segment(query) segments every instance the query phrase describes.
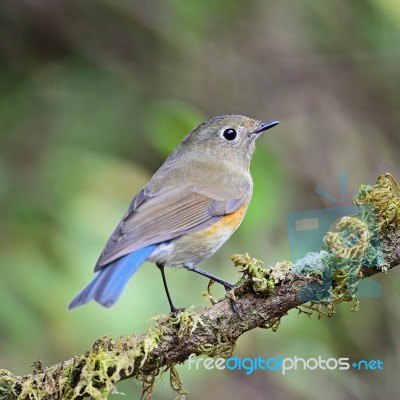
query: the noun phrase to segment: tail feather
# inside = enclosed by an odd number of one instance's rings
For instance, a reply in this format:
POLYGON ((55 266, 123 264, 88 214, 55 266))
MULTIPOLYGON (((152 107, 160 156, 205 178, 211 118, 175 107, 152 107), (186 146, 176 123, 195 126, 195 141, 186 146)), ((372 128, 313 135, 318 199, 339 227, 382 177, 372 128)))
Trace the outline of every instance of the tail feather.
POLYGON ((73 299, 67 308, 72 309, 88 302, 93 299, 107 308, 112 306, 119 298, 125 286, 131 277, 158 245, 149 245, 120 258, 102 268, 88 285, 73 299))

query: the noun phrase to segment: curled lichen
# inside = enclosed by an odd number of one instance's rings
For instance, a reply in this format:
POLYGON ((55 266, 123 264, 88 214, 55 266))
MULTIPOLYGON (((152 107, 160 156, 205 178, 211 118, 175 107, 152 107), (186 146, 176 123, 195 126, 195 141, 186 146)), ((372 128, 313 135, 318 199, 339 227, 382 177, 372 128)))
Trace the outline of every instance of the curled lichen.
POLYGON ((337 223, 336 228, 342 232, 327 232, 325 238, 325 242, 331 251, 340 257, 349 259, 352 258, 356 258, 362 256, 370 243, 370 232, 367 224, 356 217, 348 216, 344 217, 337 223), (347 229, 346 235, 342 234, 347 229))
POLYGON ((400 189, 399 185, 395 179, 390 173, 385 173, 387 174, 380 175, 377 182, 374 186, 366 185, 362 185, 358 194, 354 197, 353 202, 356 205, 361 205, 372 204, 375 208, 377 210, 379 227, 393 223, 400 225, 400 189))
POLYGON ((211 303, 213 305, 217 303, 218 302, 216 298, 212 296, 211 291, 211 286, 216 282, 212 280, 210 280, 207 287, 207 290, 202 293, 203 297, 207 298, 211 303))
POLYGON ((175 366, 173 365, 169 367, 170 373, 170 383, 171 387, 177 394, 176 400, 183 400, 185 399, 185 395, 189 393, 188 392, 186 388, 184 387, 183 382, 175 366))
POLYGON ((159 369, 156 369, 153 373, 145 375, 139 375, 138 379, 142 382, 142 387, 141 400, 151 400, 154 389, 156 377, 159 375, 160 371, 159 369))

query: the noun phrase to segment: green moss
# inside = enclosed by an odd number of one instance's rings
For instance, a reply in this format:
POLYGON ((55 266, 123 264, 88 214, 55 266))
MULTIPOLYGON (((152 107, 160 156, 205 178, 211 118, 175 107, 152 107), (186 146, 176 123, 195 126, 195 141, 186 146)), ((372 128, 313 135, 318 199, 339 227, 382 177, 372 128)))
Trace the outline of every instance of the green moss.
POLYGON ((164 334, 164 330, 160 324, 159 326, 153 327, 150 329, 147 335, 143 341, 141 345, 140 353, 142 358, 140 366, 143 366, 149 355, 155 348, 157 348, 159 342, 163 336, 164 334))
POLYGON ((253 289, 256 292, 272 292, 277 283, 285 280, 290 271, 291 271, 292 265, 289 261, 283 261, 276 264, 275 267, 271 267, 265 268, 263 262, 251 257, 246 253, 245 255, 239 254, 232 255, 232 260, 235 266, 244 274, 244 278, 251 280, 253 289))
POLYGON ((189 310, 184 310, 179 313, 177 317, 171 319, 171 324, 178 327, 178 338, 182 339, 185 336, 190 336, 195 331, 199 324, 203 326, 205 325, 198 314, 194 312, 190 312, 189 310))
POLYGON ((13 399, 16 397, 16 393, 14 390, 14 385, 15 379, 12 374, 8 371, 3 369, 0 369, 0 399, 2 400, 6 400, 13 399))
MULTIPOLYGON (((239 254, 232 255, 232 260, 241 273, 243 271, 243 277, 250 280, 254 291, 257 292, 272 293, 275 288, 276 284, 285 280, 288 278, 292 269, 292 263, 286 260, 279 262, 273 267, 264 267, 264 265, 261 261, 251 257, 246 253, 245 255, 239 254)), ((281 319, 283 316, 271 319, 260 328, 271 329, 276 332, 280 324, 281 319)))
POLYGON ((84 357, 84 364, 80 374, 79 381, 74 390, 74 397, 85 394, 90 396, 96 400, 103 400, 107 399, 108 395, 115 392, 114 384, 119 380, 121 369, 126 368, 127 362, 123 353, 116 351, 111 351, 107 348, 113 344, 111 339, 103 338, 102 340, 96 341, 91 352, 84 357))

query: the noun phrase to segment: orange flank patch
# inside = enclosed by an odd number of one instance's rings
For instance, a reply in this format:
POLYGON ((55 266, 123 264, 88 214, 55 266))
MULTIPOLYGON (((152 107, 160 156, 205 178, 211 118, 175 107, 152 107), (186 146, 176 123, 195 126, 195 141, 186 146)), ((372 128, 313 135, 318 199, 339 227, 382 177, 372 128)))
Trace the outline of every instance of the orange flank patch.
POLYGON ((226 215, 220 220, 204 230, 204 233, 209 234, 213 234, 217 233, 221 229, 227 228, 230 230, 235 230, 240 224, 243 219, 248 207, 248 204, 244 204, 244 205, 234 212, 226 215))

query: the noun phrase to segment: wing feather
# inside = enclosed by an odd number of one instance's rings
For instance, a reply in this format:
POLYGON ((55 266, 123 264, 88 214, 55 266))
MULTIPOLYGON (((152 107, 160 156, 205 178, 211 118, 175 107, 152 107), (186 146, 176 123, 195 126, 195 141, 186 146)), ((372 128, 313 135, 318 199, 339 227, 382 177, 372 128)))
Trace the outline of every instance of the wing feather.
POLYGON ((96 270, 129 253, 145 246, 171 240, 182 235, 211 225, 217 219, 240 208, 251 196, 248 191, 236 192, 236 199, 231 191, 224 193, 220 189, 216 191, 211 188, 191 186, 181 186, 170 190, 165 190, 161 193, 152 195, 146 194, 145 188, 141 190, 132 202, 128 211, 109 239, 96 265, 96 270))

